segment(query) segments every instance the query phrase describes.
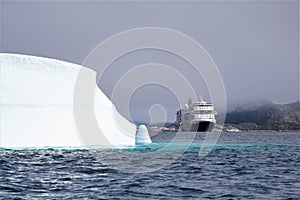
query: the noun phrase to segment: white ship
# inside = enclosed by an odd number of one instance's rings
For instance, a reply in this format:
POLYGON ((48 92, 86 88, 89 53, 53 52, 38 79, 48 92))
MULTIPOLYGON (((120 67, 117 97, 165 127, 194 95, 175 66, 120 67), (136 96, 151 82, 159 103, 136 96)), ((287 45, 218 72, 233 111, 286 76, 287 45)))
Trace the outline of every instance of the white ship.
POLYGON ((217 115, 217 112, 215 111, 212 103, 209 103, 205 102, 200 96, 200 101, 196 102, 192 102, 191 98, 190 100, 189 98, 188 104, 185 104, 185 108, 181 109, 176 113, 177 117, 175 122, 177 130, 179 131, 188 132, 201 132, 212 131, 213 128, 216 123, 215 115, 217 115))

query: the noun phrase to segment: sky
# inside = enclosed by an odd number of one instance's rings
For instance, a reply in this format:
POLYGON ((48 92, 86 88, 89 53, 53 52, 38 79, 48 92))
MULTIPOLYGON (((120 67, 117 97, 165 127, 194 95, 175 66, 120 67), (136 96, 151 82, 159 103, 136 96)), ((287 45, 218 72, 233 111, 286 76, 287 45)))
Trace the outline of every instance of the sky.
MULTIPOLYGON (((101 42, 113 35, 129 29, 145 27, 161 27, 175 30, 187 35, 195 40, 204 47, 217 66, 223 80, 226 93, 228 106, 236 105, 261 99, 267 99, 277 103, 287 103, 299 100, 299 1, 261 1, 169 1, 165 2, 157 1, 52 1, 1 1, 1 38, 0 42, 1 52, 25 54, 54 58, 74 63, 81 64, 90 52, 101 42)), ((122 75, 135 66, 145 63, 161 63, 169 66, 177 70, 187 78, 198 96, 202 96, 209 101, 210 95, 203 77, 195 75, 191 65, 181 58, 168 52, 147 49, 133 52, 123 56, 111 64, 105 74, 98 82, 99 86, 107 96, 111 97, 113 88, 122 75)), ((131 118, 149 121, 148 111, 151 107, 160 114, 163 110, 157 104, 163 105, 167 114, 168 121, 172 121, 178 105, 176 98, 169 90, 158 85, 146 85, 136 90, 131 97, 129 105, 131 118)), ((120 106, 121 113, 125 112, 121 105, 124 100, 121 96, 115 100, 115 104, 120 106)), ((87 66, 92 68, 97 71, 97 67, 87 66)))

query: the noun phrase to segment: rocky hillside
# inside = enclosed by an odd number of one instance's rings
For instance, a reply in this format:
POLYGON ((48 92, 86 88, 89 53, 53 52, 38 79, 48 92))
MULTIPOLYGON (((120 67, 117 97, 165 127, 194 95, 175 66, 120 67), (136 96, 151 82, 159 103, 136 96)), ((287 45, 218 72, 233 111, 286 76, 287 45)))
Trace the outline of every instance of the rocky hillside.
POLYGON ((242 130, 300 130, 300 108, 299 101, 293 103, 287 104, 275 104, 269 101, 265 101, 245 106, 237 108, 233 111, 227 114, 225 124, 231 124, 236 127, 242 130))

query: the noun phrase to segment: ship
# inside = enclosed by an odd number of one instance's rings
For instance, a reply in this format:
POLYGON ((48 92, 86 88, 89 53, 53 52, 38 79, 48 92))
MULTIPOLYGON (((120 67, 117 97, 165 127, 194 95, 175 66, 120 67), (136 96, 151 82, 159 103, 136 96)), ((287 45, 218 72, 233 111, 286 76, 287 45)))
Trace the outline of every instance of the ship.
POLYGON ((205 102, 202 98, 201 96, 199 100, 200 101, 194 102, 193 103, 192 99, 189 99, 188 102, 183 109, 178 110, 176 113, 176 117, 175 126, 177 131, 188 132, 203 132, 212 131, 216 123, 216 121, 215 117, 217 114, 212 103, 205 102))

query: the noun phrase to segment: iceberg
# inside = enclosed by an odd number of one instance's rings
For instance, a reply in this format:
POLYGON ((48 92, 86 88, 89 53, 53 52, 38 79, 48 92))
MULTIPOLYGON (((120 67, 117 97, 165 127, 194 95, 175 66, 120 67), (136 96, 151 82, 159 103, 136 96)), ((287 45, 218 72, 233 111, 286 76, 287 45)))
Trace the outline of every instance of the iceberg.
POLYGON ((151 138, 150 137, 147 129, 145 125, 140 125, 139 128, 138 133, 137 131, 135 143, 138 145, 142 145, 151 144, 152 142, 151 138))
POLYGON ((0 53, 0 93, 0 147, 62 147, 95 146, 104 147, 131 146, 135 145, 136 135, 136 126, 119 114, 115 106, 96 85, 96 77, 97 73, 93 70, 79 65, 53 59, 24 55, 0 53), (85 91, 92 91, 93 95, 90 101, 93 105, 85 105, 85 101, 77 97, 85 99, 85 94, 77 93, 80 87, 85 91), (86 76, 85 80, 90 83, 85 86, 82 82, 78 81, 83 71, 86 76))

